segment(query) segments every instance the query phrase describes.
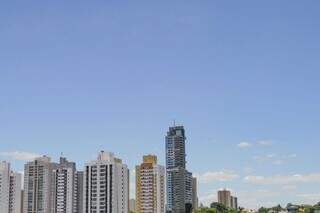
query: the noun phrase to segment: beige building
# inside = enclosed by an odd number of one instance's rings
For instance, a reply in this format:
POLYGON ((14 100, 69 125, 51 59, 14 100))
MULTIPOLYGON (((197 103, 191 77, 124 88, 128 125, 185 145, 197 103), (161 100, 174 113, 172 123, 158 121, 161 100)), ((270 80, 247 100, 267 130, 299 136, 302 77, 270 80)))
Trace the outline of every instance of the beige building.
POLYGON ((23 213, 51 213, 52 209, 51 210, 52 192, 52 179, 53 169, 55 168, 55 164, 51 162, 51 158, 45 156, 34 159, 36 160, 25 164, 24 173, 24 186, 23 209, 23 213))
POLYGON ((225 205, 227 207, 231 207, 231 192, 229 190, 225 189, 221 190, 219 190, 218 193, 218 202, 225 205))
POLYGON ((197 187, 197 179, 196 177, 192 177, 192 204, 193 212, 195 212, 198 208, 198 202, 197 187))
POLYGON ((135 199, 130 199, 129 202, 129 212, 136 212, 136 209, 135 211, 136 207, 136 203, 135 199))
POLYGON ((165 213, 165 172, 164 167, 157 164, 157 157, 153 155, 148 155, 143 157, 143 161, 140 165, 136 166, 136 213, 165 213))

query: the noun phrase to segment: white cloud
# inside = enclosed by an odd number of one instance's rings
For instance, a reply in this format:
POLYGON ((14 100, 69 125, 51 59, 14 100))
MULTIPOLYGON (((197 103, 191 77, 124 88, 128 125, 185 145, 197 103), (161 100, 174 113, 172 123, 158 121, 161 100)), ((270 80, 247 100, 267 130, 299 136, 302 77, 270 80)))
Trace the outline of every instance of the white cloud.
POLYGON ((297 187, 296 185, 284 185, 283 187, 282 185, 282 190, 289 191, 295 190, 297 187))
POLYGON ((240 206, 242 206, 248 208, 256 209, 262 206, 274 206, 278 203, 274 203, 270 200, 274 200, 272 199, 277 198, 282 195, 279 192, 267 190, 263 190, 259 189, 261 190, 243 191, 239 191, 237 194, 238 198, 240 202, 240 206))
POLYGON ((264 162, 269 161, 275 159, 276 155, 277 154, 266 154, 268 155, 259 156, 255 156, 252 158, 256 161, 260 162, 264 162))
POLYGON ((253 159, 258 162, 261 163, 271 162, 272 164, 277 165, 281 165, 285 164, 289 162, 289 160, 296 158, 298 156, 295 154, 280 155, 274 154, 268 154, 266 155, 254 156, 253 159))
POLYGON ((249 174, 253 172, 254 170, 254 169, 250 167, 246 167, 242 170, 247 174, 249 174))
POLYGON ((289 155, 285 155, 284 154, 283 159, 292 159, 297 157, 297 154, 290 154, 289 155))
POLYGON ((282 176, 284 175, 271 176, 267 177, 261 176, 246 176, 244 179, 245 182, 253 184, 270 185, 282 185, 286 184, 286 185, 290 184, 303 183, 320 183, 320 173, 313 173, 315 174, 311 174, 299 175, 301 174, 282 176))
POLYGON ((272 162, 274 165, 282 165, 286 163, 284 160, 279 159, 272 162))
POLYGON ((258 141, 257 144, 261 146, 271 146, 273 143, 273 141, 269 140, 260 140, 262 141, 258 141))
POLYGON ((320 193, 315 193, 313 194, 298 194, 297 197, 301 199, 306 203, 314 203, 319 201, 320 199, 320 193))
POLYGON ((21 151, 14 151, 10 152, 1 152, 0 155, 4 157, 8 157, 14 160, 25 161, 31 161, 38 157, 42 156, 41 155, 34 153, 27 152, 21 151))
POLYGON ((248 148, 251 147, 251 144, 247 142, 242 142, 237 145, 237 146, 242 149, 248 148))
POLYGON ((215 172, 211 171, 200 174, 195 174, 195 177, 197 177, 199 182, 199 183, 203 183, 220 182, 231 181, 239 177, 240 176, 232 171, 228 171, 226 170, 224 171, 219 171, 215 172))
POLYGON ((211 193, 205 194, 207 195, 201 196, 199 198, 199 204, 201 203, 205 205, 205 206, 209 206, 212 202, 217 202, 218 198, 217 200, 217 191, 219 190, 217 190, 211 193))

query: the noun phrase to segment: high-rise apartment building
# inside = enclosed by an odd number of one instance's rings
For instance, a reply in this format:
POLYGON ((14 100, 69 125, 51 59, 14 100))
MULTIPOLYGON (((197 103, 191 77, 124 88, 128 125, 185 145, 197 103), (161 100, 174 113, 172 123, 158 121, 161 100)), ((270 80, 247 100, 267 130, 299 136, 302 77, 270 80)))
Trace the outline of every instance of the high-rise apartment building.
POLYGON ((80 212, 80 204, 82 207, 82 195, 83 197, 82 190, 83 186, 78 182, 82 182, 81 177, 79 177, 76 168, 76 164, 73 162, 69 162, 66 158, 60 157, 60 163, 56 165, 53 170, 52 185, 53 186, 52 191, 52 213, 76 213, 80 212))
POLYGON ((195 212, 198 208, 198 202, 197 187, 197 178, 193 177, 192 178, 192 204, 193 212, 195 212))
POLYGON ((7 213, 21 213, 21 174, 11 171, 10 167, 10 163, 3 161, 4 162, 0 162, 0 212, 7 213))
POLYGON ((140 165, 136 166, 136 213, 165 213, 165 171, 164 167, 157 164, 157 157, 152 155, 148 155, 143 157, 143 161, 140 165))
POLYGON ((121 160, 117 158, 115 158, 113 153, 101 151, 98 156, 97 160, 86 163, 84 173, 84 184, 83 191, 84 195, 83 204, 83 213, 128 213, 129 209, 129 171, 127 165, 123 164, 121 160))
POLYGON ((186 170, 186 165, 185 142, 186 140, 184 126, 175 126, 169 128, 166 137, 166 163, 167 185, 167 212, 176 213, 183 213, 190 212, 192 203, 192 199, 190 195, 192 196, 192 186, 190 177, 192 177, 192 174, 186 170))
POLYGON ((52 209, 52 198, 53 200, 52 191, 53 184, 52 180, 53 176, 53 171, 56 167, 56 164, 52 163, 50 157, 44 156, 35 159, 35 160, 26 164, 24 170, 24 184, 23 213, 51 213, 52 209))
POLYGON ((14 172, 10 170, 10 164, 7 162, 0 162, 0 212, 11 213, 21 213, 21 174, 17 173, 14 172))
POLYGON ((22 202, 21 198, 22 190, 21 192, 22 186, 22 175, 19 173, 18 173, 11 171, 10 174, 10 178, 9 197, 9 213, 21 213, 21 202, 22 202))
POLYGON ((226 189, 221 189, 223 190, 219 190, 218 193, 218 202, 226 206, 227 207, 231 207, 231 191, 230 191, 226 189))
POLYGON ((9 198, 10 172, 10 164, 6 162, 0 162, 0 212, 8 212, 9 210, 9 198))
POLYGON ((223 189, 218 191, 218 202, 226 206, 227 207, 235 209, 238 209, 238 198, 234 196, 231 195, 231 191, 226 189, 223 189))
POLYGON ((230 200, 231 204, 230 203, 231 207, 231 208, 236 209, 238 209, 238 198, 234 196, 231 196, 231 202, 230 200))
POLYGON ((82 171, 77 171, 76 176, 76 180, 77 196, 77 209, 79 213, 83 213, 83 199, 84 195, 83 191, 84 185, 83 186, 84 182, 84 172, 82 171))

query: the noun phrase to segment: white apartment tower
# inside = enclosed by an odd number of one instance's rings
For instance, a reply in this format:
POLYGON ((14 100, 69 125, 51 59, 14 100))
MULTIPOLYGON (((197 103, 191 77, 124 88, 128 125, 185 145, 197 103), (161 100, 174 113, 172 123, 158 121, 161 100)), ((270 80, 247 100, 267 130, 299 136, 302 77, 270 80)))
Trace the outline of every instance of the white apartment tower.
POLYGON ((0 212, 9 213, 21 213, 21 174, 17 173, 14 172, 10 170, 10 164, 6 162, 0 162, 0 212))
POLYGON ((82 211, 79 208, 80 202, 82 202, 82 196, 80 187, 82 188, 82 186, 78 185, 79 179, 78 173, 76 170, 76 164, 73 162, 69 162, 66 158, 60 157, 60 163, 55 166, 57 167, 53 169, 53 175, 52 179, 53 183, 52 195, 52 213, 78 213, 82 211))
POLYGON ((140 165, 136 166, 136 213, 165 213, 165 171, 164 167, 157 164, 157 157, 152 155, 143 156, 143 161, 140 165))
POLYGON ((86 163, 84 172, 83 191, 84 195, 83 200, 83 213, 128 213, 129 209, 129 171, 127 165, 123 164, 121 160, 114 157, 115 154, 101 151, 98 156, 97 160, 86 163))

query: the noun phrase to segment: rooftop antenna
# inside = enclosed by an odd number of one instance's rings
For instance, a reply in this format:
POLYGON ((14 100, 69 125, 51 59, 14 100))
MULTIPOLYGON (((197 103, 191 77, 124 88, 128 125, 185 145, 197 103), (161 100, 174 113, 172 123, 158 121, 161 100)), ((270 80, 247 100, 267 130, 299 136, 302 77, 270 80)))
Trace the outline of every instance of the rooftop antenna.
POLYGON ((176 122, 174 118, 173 123, 173 127, 177 126, 176 125, 176 122))

